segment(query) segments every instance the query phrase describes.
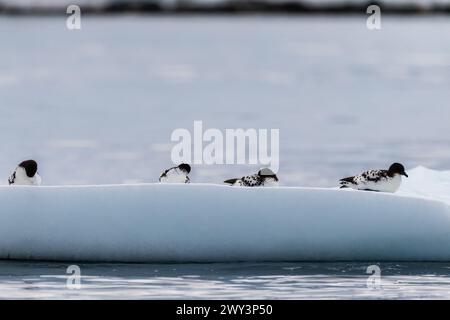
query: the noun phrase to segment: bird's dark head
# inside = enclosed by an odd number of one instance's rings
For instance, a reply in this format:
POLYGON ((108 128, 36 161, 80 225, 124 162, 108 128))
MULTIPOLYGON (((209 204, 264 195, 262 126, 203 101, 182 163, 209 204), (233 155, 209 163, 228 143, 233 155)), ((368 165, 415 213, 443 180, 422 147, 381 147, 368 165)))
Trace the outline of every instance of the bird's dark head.
POLYGON ((19 164, 19 168, 20 167, 24 168, 28 177, 33 178, 36 173, 38 168, 37 163, 36 161, 32 160, 25 160, 19 164))
POLYGON ((276 175, 271 169, 267 168, 264 168, 260 170, 259 169, 258 174, 259 176, 268 179, 266 178, 271 178, 275 180, 276 181, 278 181, 278 179, 276 175))
POLYGON ((405 169, 403 165, 399 163, 395 163, 391 165, 388 171, 390 176, 394 176, 396 174, 402 175, 406 177, 408 177, 407 172, 406 174, 405 169))
POLYGON ((188 164, 183 163, 179 165, 178 168, 182 171, 186 172, 186 174, 189 174, 191 170, 191 166, 188 164))

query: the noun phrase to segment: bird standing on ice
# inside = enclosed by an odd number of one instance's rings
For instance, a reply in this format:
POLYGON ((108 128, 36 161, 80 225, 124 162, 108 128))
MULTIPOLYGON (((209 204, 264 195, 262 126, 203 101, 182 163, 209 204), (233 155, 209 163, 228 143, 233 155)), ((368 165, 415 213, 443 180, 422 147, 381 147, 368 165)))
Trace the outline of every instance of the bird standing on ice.
POLYGON ((183 163, 176 167, 173 167, 166 170, 160 175, 159 182, 164 183, 190 183, 190 180, 188 176, 191 170, 191 168, 189 164, 185 164, 183 163))
POLYGON ((262 169, 256 174, 251 175, 240 178, 230 179, 223 182, 235 186, 255 187, 262 186, 266 187, 269 186, 278 186, 278 179, 275 173, 271 170, 267 168, 262 169))
POLYGON ((36 161, 32 160, 27 160, 20 163, 13 173, 9 177, 8 181, 10 185, 32 185, 37 186, 41 184, 41 178, 37 171, 38 167, 36 161))
POLYGON ((342 179, 340 181, 341 188, 350 188, 360 190, 370 191, 389 192, 393 193, 397 191, 401 184, 402 180, 402 176, 409 177, 406 173, 403 165, 399 163, 393 163, 388 170, 372 170, 366 171, 360 174, 355 176, 342 179))

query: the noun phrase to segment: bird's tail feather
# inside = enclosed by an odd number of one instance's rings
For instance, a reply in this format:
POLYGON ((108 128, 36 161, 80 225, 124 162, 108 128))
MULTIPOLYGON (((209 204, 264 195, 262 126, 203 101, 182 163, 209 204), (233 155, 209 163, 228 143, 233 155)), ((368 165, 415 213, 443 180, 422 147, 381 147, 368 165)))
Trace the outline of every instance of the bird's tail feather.
POLYGON ((224 183, 231 184, 237 183, 235 182, 239 179, 236 178, 234 179, 225 180, 224 183))
POLYGON ((353 176, 351 177, 344 178, 339 181, 342 183, 354 183, 354 179, 355 177, 353 176))
POLYGON ((354 184, 354 179, 355 177, 354 176, 350 177, 344 178, 339 181, 340 185, 341 185, 340 188, 349 188, 349 186, 350 184, 354 184))

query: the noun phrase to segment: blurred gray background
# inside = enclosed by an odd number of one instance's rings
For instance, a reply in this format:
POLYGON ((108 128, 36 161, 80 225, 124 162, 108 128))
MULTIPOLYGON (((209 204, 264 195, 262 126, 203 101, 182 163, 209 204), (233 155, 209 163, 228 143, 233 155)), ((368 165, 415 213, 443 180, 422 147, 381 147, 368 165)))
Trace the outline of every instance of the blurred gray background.
MULTIPOLYGON (((0 14, 0 119, 0 182, 6 184, 9 173, 22 159, 33 158, 38 161, 44 185, 155 182, 162 170, 171 166, 170 152, 173 145, 169 137, 175 128, 193 129, 193 120, 202 120, 205 128, 231 128, 280 129, 280 180, 283 185, 318 186, 336 186, 336 179, 370 168, 384 168, 394 161, 403 162, 408 169, 420 165, 440 170, 450 170, 450 102, 450 21, 447 15, 382 15, 382 30, 371 31, 366 28, 367 14, 289 15, 141 15, 136 13, 82 16, 82 30, 71 31, 66 28, 65 11, 61 15, 17 14, 0 14)), ((256 171, 260 166, 242 165, 193 166, 191 180, 195 182, 216 182, 256 171)), ((26 7, 64 5, 73 1, 2 1, 0 3, 26 7)), ((94 3, 86 0, 77 3, 94 3)))

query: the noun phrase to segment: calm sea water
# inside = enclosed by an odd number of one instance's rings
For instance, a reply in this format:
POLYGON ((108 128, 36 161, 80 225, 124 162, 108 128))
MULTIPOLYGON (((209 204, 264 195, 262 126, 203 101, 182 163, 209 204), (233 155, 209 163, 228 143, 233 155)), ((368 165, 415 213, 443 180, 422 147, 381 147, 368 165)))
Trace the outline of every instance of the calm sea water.
MULTIPOLYGON (((441 41, 450 37, 450 20, 445 17, 383 17, 381 31, 369 31, 366 27, 366 15, 347 17, 225 17, 205 18, 107 17, 83 17, 81 31, 67 31, 64 16, 49 18, 1 18, 0 25, 3 35, 0 44, 0 121, 0 177, 6 177, 21 159, 34 158, 38 160, 44 184, 87 184, 156 181, 163 170, 171 166, 171 133, 179 127, 193 132, 193 120, 202 120, 204 128, 231 129, 280 129, 280 184, 294 186, 335 186, 338 179, 369 168, 384 168, 395 161, 403 162, 408 169, 421 165, 435 169, 450 170, 450 127, 447 122, 450 117, 450 41, 441 41)), ((195 165, 190 181, 221 183, 224 179, 254 172, 260 165, 195 165)))
POLYGON ((366 273, 368 266, 375 263, 266 263, 188 264, 79 264, 81 271, 81 289, 68 289, 66 270, 69 264, 36 262, 0 262, 0 299, 192 299, 450 299, 450 263, 379 263, 381 274, 379 287, 367 284, 367 280, 370 275, 366 273))

